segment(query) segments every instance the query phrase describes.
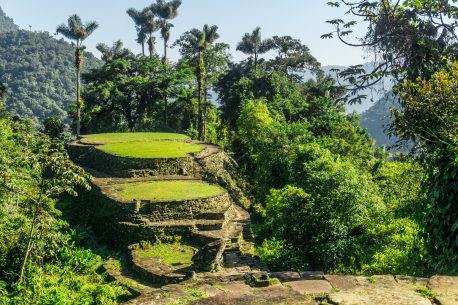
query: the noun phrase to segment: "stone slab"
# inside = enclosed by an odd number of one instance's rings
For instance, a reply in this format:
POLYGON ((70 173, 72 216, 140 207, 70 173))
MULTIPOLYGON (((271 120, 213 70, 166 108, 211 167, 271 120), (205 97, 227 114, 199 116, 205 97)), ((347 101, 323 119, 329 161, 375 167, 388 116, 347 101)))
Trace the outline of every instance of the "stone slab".
POLYGON ((356 288, 357 284, 357 282, 353 276, 339 275, 325 275, 325 279, 331 284, 334 289, 342 290, 346 290, 356 288))
POLYGON ((300 272, 300 275, 301 279, 308 280, 323 280, 324 278, 324 273, 321 271, 306 271, 304 272, 300 272))
POLYGON ((395 279, 394 276, 390 275, 376 275, 374 276, 355 276, 354 279, 356 280, 357 286, 373 286, 375 285, 377 286, 390 287, 398 285, 395 279))
MULTIPOLYGON (((253 288, 250 294, 240 294, 225 292, 206 299, 197 300, 186 304, 191 305, 315 305, 317 304, 313 297, 297 293, 289 288, 279 284, 279 285, 261 288, 253 288)), ((220 287, 221 291, 225 287, 220 287)))
POLYGON ((395 277, 396 281, 400 284, 407 285, 413 285, 417 287, 426 287, 428 283, 429 279, 427 278, 421 278, 410 276, 406 276, 396 275, 395 277))
POLYGON ((360 286, 356 288, 337 292, 330 294, 329 299, 332 304, 341 305, 420 305, 432 305, 431 301, 423 297, 412 289, 408 289, 402 286, 398 287, 394 286, 390 287, 384 287, 381 285, 374 284, 373 286, 360 286))
POLYGON ((301 275, 297 272, 285 271, 283 272, 274 272, 269 274, 270 277, 272 278, 276 278, 282 282, 288 282, 301 280, 301 275))
POLYGON ((458 304, 458 277, 444 276, 433 276, 428 283, 428 288, 432 290, 437 294, 436 299, 441 305, 454 305, 458 304))
POLYGON ((219 288, 225 292, 225 294, 240 296, 247 295, 253 295, 253 291, 251 287, 242 282, 232 282, 230 283, 222 283, 219 288))
POLYGON ((302 280, 300 281, 289 282, 288 281, 287 286, 291 287, 291 289, 301 294, 315 294, 330 293, 332 289, 332 287, 328 281, 322 280, 302 280))

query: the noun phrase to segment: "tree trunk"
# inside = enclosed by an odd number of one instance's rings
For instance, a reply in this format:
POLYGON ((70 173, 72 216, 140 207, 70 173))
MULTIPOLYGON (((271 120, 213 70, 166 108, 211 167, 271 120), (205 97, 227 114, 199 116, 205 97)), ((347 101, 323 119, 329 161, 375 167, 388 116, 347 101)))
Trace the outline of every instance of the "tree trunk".
POLYGON ((23 283, 25 279, 25 270, 26 266, 31 250, 32 250, 34 235, 36 223, 35 219, 34 218, 32 225, 31 231, 30 231, 28 239, 28 243, 25 255, 22 263, 19 280, 20 283, 23 283))
POLYGON ((142 50, 142 55, 145 56, 145 43, 143 40, 141 44, 142 50))
POLYGON ((163 64, 166 64, 167 62, 167 40, 164 39, 164 51, 163 64))
POLYGON ((19 283, 23 283, 25 279, 25 270, 27 263, 28 260, 33 247, 33 243, 36 226, 40 211, 41 205, 41 195, 40 195, 38 200, 36 203, 36 207, 32 220, 32 226, 29 234, 27 247, 25 255, 22 264, 20 272, 19 283))
POLYGON ((151 32, 148 41, 149 50, 150 54, 150 58, 153 58, 154 56, 155 47, 154 49, 155 39, 151 32))
POLYGON ((197 82, 198 90, 198 120, 197 124, 198 132, 198 140, 202 140, 203 135, 202 132, 202 89, 201 91, 202 86, 202 82, 200 72, 199 73, 197 82))
POLYGON ((164 126, 168 126, 168 102, 167 98, 168 100, 167 93, 165 91, 166 88, 164 88, 164 92, 163 96, 164 102, 164 126))
POLYGON ((81 109, 82 105, 81 94, 81 70, 83 62, 83 58, 84 54, 82 49, 78 45, 75 54, 75 65, 77 73, 77 90, 76 109, 77 113, 76 114, 77 125, 76 129, 77 137, 80 137, 81 133, 81 109))
POLYGON ((203 91, 204 95, 203 112, 203 138, 205 142, 207 139, 207 106, 208 102, 207 95, 207 90, 206 85, 205 83, 203 91))
POLYGON ((257 52, 255 52, 254 57, 254 70, 257 71, 258 60, 258 56, 257 52))
POLYGON ((199 55, 198 74, 198 140, 203 141, 204 141, 204 125, 203 108, 204 90, 205 84, 204 86, 205 76, 205 65, 203 55, 200 51, 199 55))
POLYGON ((80 71, 78 68, 77 73, 77 137, 80 137, 81 133, 81 96, 80 84, 81 80, 80 75, 80 71))

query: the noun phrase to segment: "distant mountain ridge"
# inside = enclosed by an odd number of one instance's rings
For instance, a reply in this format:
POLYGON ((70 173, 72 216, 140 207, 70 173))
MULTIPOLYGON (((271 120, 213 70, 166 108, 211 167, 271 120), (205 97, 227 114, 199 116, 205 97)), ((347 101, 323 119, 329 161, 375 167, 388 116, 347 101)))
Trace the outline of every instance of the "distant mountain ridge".
MULTIPOLYGON (((348 114, 354 111, 360 114, 367 110, 371 107, 384 96, 387 92, 391 91, 393 85, 389 78, 385 78, 377 84, 369 88, 360 91, 359 94, 367 96, 366 97, 361 104, 346 105, 346 110, 348 114)), ((349 67, 344 66, 333 65, 322 66, 322 71, 336 79, 336 73, 332 70, 336 69, 343 70, 349 67)), ((365 71, 371 71, 372 68, 370 63, 364 64, 365 71)))
MULTIPOLYGON (((359 94, 367 96, 360 104, 346 105, 346 112, 349 113, 355 111, 361 115, 361 127, 366 128, 375 141, 377 146, 392 146, 398 139, 393 137, 389 137, 386 130, 390 123, 390 117, 391 113, 390 108, 399 106, 396 102, 396 98, 392 92, 393 84, 392 80, 389 78, 385 78, 371 88, 360 91, 359 94)), ((335 72, 331 70, 337 69, 342 70, 348 68, 344 66, 330 65, 328 66, 323 66, 322 68, 325 73, 335 78, 335 72)), ((365 64, 364 67, 367 71, 371 71, 371 64, 365 64)))
POLYGON ((376 102, 367 110, 361 115, 361 126, 367 129, 371 136, 375 139, 377 146, 390 146, 394 144, 398 139, 394 137, 389 137, 386 130, 389 126, 391 122, 390 115, 391 117, 391 108, 399 108, 400 106, 397 101, 397 97, 390 91, 384 95, 381 99, 376 102))
MULTIPOLYGON (((36 32, 21 30, 13 23, 12 19, 6 16, 0 8, 0 23, 2 27, 0 31, 0 83, 6 84, 8 88, 8 96, 6 102, 6 108, 11 114, 26 118, 30 118, 41 121, 45 118, 52 115, 67 117, 67 112, 70 104, 74 103, 76 96, 75 92, 76 84, 76 70, 74 64, 74 47, 63 39, 57 40, 47 32, 36 32)), ((100 66, 102 62, 89 53, 85 53, 84 71, 100 66)))

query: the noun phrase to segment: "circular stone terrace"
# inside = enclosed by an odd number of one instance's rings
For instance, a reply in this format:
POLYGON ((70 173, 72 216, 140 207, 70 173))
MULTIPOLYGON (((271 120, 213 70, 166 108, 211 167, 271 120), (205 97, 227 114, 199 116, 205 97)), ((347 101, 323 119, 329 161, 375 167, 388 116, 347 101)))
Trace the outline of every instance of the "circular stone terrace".
POLYGON ((130 202, 136 200, 140 200, 156 202, 184 201, 216 197, 226 193, 224 189, 218 186, 209 184, 195 180, 154 180, 152 181, 146 181, 110 184, 109 184, 104 187, 104 191, 113 197, 123 202, 130 202))
POLYGON ((83 136, 79 142, 86 145, 95 145, 95 148, 105 153, 119 157, 142 159, 166 159, 183 158, 187 157, 191 154, 198 153, 204 150, 205 146, 190 141, 189 137, 181 134, 167 133, 109 133, 107 134, 98 134, 83 136))

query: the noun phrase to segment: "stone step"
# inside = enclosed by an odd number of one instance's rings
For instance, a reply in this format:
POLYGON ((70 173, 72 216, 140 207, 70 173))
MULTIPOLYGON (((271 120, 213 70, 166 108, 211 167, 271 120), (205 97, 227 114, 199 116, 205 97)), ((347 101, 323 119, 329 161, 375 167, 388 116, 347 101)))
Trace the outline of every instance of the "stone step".
POLYGON ((240 249, 240 247, 239 243, 233 242, 229 243, 227 243, 226 247, 226 251, 230 251, 235 249, 238 250, 240 249))
POLYGON ((151 221, 145 218, 139 217, 136 222, 128 223, 130 222, 120 222, 123 224, 129 224, 147 228, 150 227, 197 227, 199 230, 206 231, 220 230, 224 228, 225 224, 225 220, 180 220, 158 221, 151 221))
POLYGON ((205 221, 198 220, 200 221, 196 221, 196 226, 199 231, 212 231, 224 229, 225 221, 217 220, 203 220, 205 221))
POLYGON ((229 208, 223 211, 208 211, 203 213, 199 213, 195 218, 197 219, 210 220, 216 220, 229 219, 232 213, 232 207, 229 207, 229 208))
POLYGON ((146 221, 154 222, 163 221, 180 221, 184 220, 207 221, 225 221, 230 218, 228 216, 231 212, 231 206, 227 210, 220 210, 210 211, 203 213, 195 214, 191 211, 188 213, 184 213, 180 215, 174 214, 168 214, 158 215, 158 213, 143 213, 133 214, 128 216, 128 220, 132 222, 138 223, 142 223, 146 221))
POLYGON ((240 255, 241 255, 241 253, 240 248, 236 247, 229 247, 231 248, 226 248, 224 252, 224 255, 228 254, 232 254, 234 253, 240 255))

